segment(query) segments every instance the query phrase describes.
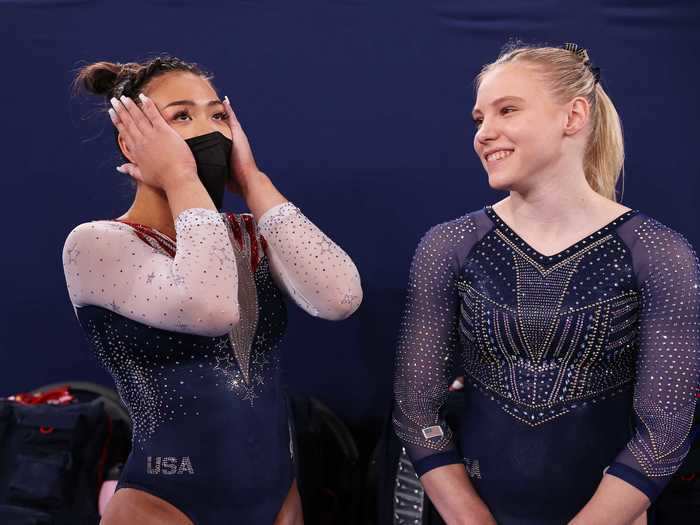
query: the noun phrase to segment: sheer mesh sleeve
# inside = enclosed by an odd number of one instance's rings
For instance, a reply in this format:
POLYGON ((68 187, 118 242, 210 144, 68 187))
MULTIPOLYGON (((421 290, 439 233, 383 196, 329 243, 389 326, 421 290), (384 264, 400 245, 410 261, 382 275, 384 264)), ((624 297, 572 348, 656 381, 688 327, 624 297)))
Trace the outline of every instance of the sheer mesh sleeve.
POLYGON ((70 233, 64 245, 63 256, 64 271, 71 301, 75 307, 90 305, 101 306, 133 320, 162 329, 208 336, 216 336, 226 334, 238 320, 237 283, 237 269, 227 227, 217 212, 204 209, 186 209, 175 220, 177 240, 177 254, 172 258, 141 240, 131 226, 113 221, 98 221, 82 224, 70 233))
POLYGON ((642 491, 653 501, 679 467, 692 443, 692 425, 700 373, 700 272, 694 251, 682 236, 652 219, 647 219, 635 228, 635 240, 631 248, 641 292, 641 307, 639 331, 639 349, 634 396, 634 428, 633 435, 626 448, 619 454, 606 473, 622 478, 642 491))
POLYGON ((463 219, 439 225, 431 229, 420 242, 415 252, 410 271, 406 303, 400 331, 395 365, 393 427, 405 447, 419 476, 439 466, 461 462, 451 431, 441 415, 441 410, 448 397, 449 378, 459 339, 457 328, 459 309, 459 298, 455 282, 459 269, 457 247, 465 243, 465 234, 472 230, 471 223, 463 219))
POLYGON ((270 209, 260 218, 258 227, 267 244, 267 254, 272 275, 278 285, 294 302, 311 315, 330 320, 339 320, 347 318, 359 307, 363 295, 358 270, 348 255, 307 218, 292 203, 284 203, 270 209))

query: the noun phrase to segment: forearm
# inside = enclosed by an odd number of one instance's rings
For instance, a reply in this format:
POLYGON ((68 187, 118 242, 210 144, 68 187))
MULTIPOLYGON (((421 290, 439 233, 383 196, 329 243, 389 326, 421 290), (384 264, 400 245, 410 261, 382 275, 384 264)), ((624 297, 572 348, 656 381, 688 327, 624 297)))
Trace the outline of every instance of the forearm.
POLYGON ((184 173, 171 177, 164 189, 170 207, 173 220, 175 220, 181 212, 187 209, 196 208, 206 209, 216 211, 217 210, 211 198, 202 184, 197 177, 196 173, 184 173))
POLYGON ((496 523, 488 508, 479 496, 470 481, 462 464, 450 464, 433 469, 424 474, 420 479, 426 492, 442 517, 448 525, 495 525, 496 523))
POLYGON ((237 291, 238 282, 236 262, 227 227, 206 190, 196 175, 189 174, 164 188, 174 221, 177 239, 177 252, 166 274, 174 286, 169 293, 173 310, 169 318, 175 315, 183 319, 179 324, 179 330, 210 335, 221 335, 229 331, 239 319, 239 309, 237 291))
POLYGON ((645 512, 650 503, 646 495, 625 481, 612 475, 604 475, 595 493, 589 501, 570 523, 570 525, 626 525, 646 522, 644 518, 645 512), (641 521, 635 521, 641 518, 641 521))
POLYGON ((292 204, 286 202, 270 209, 259 220, 258 224, 260 232, 267 242, 266 253, 269 259, 271 271, 277 285, 291 297, 297 305, 312 315, 329 320, 341 320, 346 318, 356 310, 362 299, 362 290, 358 271, 350 257, 292 204))
POLYGON ((259 171, 254 174, 244 178, 244 182, 241 183, 241 191, 246 204, 256 220, 260 219, 264 213, 273 207, 288 201, 275 187, 267 175, 259 171))

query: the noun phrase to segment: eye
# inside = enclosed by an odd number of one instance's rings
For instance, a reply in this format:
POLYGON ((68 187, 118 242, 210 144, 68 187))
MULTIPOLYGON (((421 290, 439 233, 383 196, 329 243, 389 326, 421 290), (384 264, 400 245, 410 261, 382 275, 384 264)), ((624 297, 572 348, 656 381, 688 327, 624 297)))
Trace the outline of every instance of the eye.
POLYGON ((173 116, 173 120, 179 121, 184 121, 186 120, 191 118, 188 112, 183 110, 178 112, 173 116), (180 117, 184 117, 184 120, 183 120, 183 118, 180 117))
POLYGON ((221 112, 214 114, 213 117, 216 120, 226 120, 230 117, 229 116, 226 112, 221 112))
POLYGON ((483 118, 479 117, 472 118, 475 128, 478 129, 480 128, 483 122, 483 118))
POLYGON ((501 109, 501 114, 508 114, 513 112, 516 111, 516 108, 511 106, 507 106, 501 109))

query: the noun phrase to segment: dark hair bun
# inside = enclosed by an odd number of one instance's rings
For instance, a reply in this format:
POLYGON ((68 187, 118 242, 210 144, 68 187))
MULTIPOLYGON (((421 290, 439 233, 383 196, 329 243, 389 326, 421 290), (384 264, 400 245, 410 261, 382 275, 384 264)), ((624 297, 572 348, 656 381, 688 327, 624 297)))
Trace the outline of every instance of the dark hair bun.
POLYGON ((114 63, 102 61, 84 66, 79 70, 74 82, 74 87, 76 91, 84 90, 92 94, 103 96, 107 98, 125 96, 134 99, 153 78, 170 72, 181 71, 194 73, 210 81, 211 77, 196 64, 186 62, 178 58, 167 55, 159 55, 145 62, 114 63))
POLYGON ((93 94, 107 96, 113 91, 118 81, 119 76, 122 71, 122 65, 114 63, 102 61, 88 65, 79 70, 75 80, 75 84, 76 88, 83 88, 88 92, 93 94))

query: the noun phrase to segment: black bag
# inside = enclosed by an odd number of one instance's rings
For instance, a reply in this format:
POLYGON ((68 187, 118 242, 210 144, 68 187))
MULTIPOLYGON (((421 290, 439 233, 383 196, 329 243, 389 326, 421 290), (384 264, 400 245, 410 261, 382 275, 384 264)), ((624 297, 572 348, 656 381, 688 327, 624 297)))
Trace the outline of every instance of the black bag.
POLYGON ((290 401, 290 422, 293 428, 298 484, 303 510, 305 523, 321 525, 355 525, 360 523, 362 482, 359 465, 359 452, 350 432, 340 419, 319 401, 313 398, 292 397, 290 401))
MULTIPOLYGON (((103 391, 103 387, 82 383, 87 390, 71 389, 71 394, 76 398, 71 404, 25 404, 0 398, 0 521, 3 525, 84 524, 99 523, 99 517, 97 505, 99 490, 109 467, 127 454, 130 435, 129 423, 123 420, 124 414, 113 406, 109 409, 115 417, 110 416, 105 405, 113 405, 112 392, 106 397, 89 389, 103 391)), ((51 390, 55 384, 40 390, 51 390)))

